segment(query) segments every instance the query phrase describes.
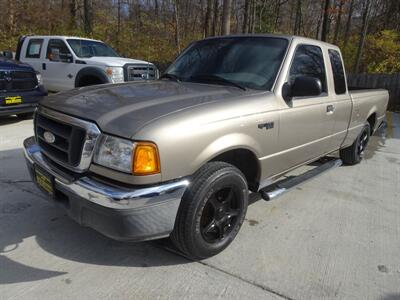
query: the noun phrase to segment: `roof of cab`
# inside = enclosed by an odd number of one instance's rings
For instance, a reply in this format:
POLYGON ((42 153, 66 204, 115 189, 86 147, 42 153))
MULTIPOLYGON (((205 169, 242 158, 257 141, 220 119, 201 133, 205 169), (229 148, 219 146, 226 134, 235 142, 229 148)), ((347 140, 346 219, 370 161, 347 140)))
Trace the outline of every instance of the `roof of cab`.
POLYGON ((102 42, 102 41, 94 39, 87 38, 75 36, 71 36, 53 35, 28 35, 30 36, 26 36, 26 38, 46 38, 63 39, 75 39, 88 40, 93 41, 102 42))
POLYGON ((273 34, 234 34, 236 35, 221 36, 209 37, 205 39, 231 38, 252 37, 262 37, 279 38, 286 39, 290 41, 297 39, 300 40, 307 42, 307 41, 313 44, 317 44, 322 45, 326 47, 339 49, 338 46, 329 43, 314 39, 300 36, 293 35, 273 34))

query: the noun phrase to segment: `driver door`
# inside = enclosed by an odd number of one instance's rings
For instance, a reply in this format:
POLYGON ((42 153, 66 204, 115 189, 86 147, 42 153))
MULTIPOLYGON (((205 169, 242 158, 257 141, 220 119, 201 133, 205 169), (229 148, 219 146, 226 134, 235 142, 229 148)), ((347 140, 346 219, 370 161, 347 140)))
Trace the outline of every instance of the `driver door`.
POLYGON ((293 83, 295 78, 299 76, 304 76, 317 78, 321 81, 322 87, 322 94, 315 96, 310 96, 294 97, 281 112, 278 145, 280 153, 279 158, 279 168, 281 172, 311 160, 326 153, 330 145, 329 143, 334 124, 334 120, 331 114, 327 113, 328 96, 327 79, 323 51, 319 46, 301 44, 297 46, 287 79, 290 85, 293 83))
POLYGON ((63 40, 59 39, 50 39, 48 43, 47 48, 46 54, 45 63, 43 63, 42 71, 43 80, 44 84, 49 91, 60 91, 67 90, 71 89, 75 87, 75 83, 76 67, 73 61, 73 57, 71 52, 63 40))

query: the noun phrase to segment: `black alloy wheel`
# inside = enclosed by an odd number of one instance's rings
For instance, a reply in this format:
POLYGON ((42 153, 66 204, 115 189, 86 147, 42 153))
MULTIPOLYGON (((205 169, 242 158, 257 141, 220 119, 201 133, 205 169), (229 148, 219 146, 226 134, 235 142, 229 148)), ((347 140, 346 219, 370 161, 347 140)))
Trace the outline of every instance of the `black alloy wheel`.
POLYGON ((242 172, 233 165, 223 162, 216 161, 207 163, 194 174, 190 180, 191 182, 181 201, 175 223, 175 227, 170 237, 175 247, 188 257, 196 260, 210 257, 219 253, 229 246, 236 236, 244 220, 247 209, 249 192, 246 179, 242 172))
POLYGON ((369 132, 369 128, 365 127, 364 126, 363 130, 360 135, 357 147, 357 153, 361 159, 363 157, 365 150, 369 141, 369 136, 370 138, 369 132))
POLYGON ((352 145, 342 149, 340 149, 340 157, 345 164, 349 165, 353 165, 359 163, 362 159, 364 155, 367 146, 370 138, 371 129, 369 123, 366 123, 363 127, 360 134, 358 136, 355 140, 352 145))
POLYGON ((234 190, 234 187, 225 187, 213 193, 206 203, 205 207, 204 207, 200 222, 201 229, 201 233, 205 241, 212 243, 219 242, 226 238, 232 231, 238 221, 238 216, 242 207, 240 207, 240 203, 237 199, 237 195, 234 190))

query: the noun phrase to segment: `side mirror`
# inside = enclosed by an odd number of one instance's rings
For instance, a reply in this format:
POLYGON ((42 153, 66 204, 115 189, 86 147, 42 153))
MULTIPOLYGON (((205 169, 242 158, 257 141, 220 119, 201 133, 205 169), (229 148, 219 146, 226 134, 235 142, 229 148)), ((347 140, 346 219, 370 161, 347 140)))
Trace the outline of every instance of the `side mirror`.
POLYGON ((295 78, 294 82, 291 87, 291 96, 294 97, 315 96, 319 96, 322 92, 322 84, 319 78, 305 76, 301 76, 296 78, 295 78))
POLYGON ((2 55, 8 59, 13 59, 14 57, 14 56, 12 51, 5 51, 2 53, 4 54, 2 55))
POLYGON ((64 56, 66 56, 66 60, 65 58, 64 62, 71 63, 73 62, 73 59, 72 54, 69 53, 64 56))

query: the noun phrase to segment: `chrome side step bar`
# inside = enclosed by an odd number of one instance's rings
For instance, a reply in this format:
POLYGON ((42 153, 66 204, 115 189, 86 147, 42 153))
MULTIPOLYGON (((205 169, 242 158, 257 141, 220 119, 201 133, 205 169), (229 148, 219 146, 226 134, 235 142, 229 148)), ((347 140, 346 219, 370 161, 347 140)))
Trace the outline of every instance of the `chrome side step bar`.
POLYGON ((322 174, 327 171, 342 165, 342 159, 331 159, 323 164, 308 171, 300 175, 287 178, 278 181, 269 186, 262 189, 259 192, 264 200, 269 201, 276 198, 281 195, 287 192, 295 187, 300 185, 311 179, 315 178, 317 176, 322 174))

